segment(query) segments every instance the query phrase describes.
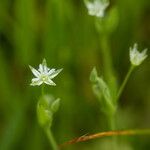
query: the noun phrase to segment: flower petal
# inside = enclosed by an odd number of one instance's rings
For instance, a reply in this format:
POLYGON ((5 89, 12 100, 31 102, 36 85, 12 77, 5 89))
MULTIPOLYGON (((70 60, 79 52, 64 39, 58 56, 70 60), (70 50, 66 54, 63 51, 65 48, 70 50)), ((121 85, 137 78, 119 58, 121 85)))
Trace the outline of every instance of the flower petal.
POLYGON ((41 74, 47 74, 50 69, 45 65, 41 64, 40 63, 39 67, 38 71, 39 70, 41 74))
POLYGON ((137 66, 141 64, 146 58, 147 56, 146 51, 147 53, 147 49, 145 49, 141 52, 138 51, 138 45, 136 44, 134 44, 133 49, 131 46, 130 51, 130 61, 132 65, 137 66))
POLYGON ((47 80, 43 82, 49 85, 56 86, 56 85, 49 77, 48 80, 47 80))
POLYGON ((59 69, 49 75, 49 78, 52 79, 58 75, 63 69, 59 69))
POLYGON ((50 75, 54 73, 55 71, 55 69, 50 69, 48 73, 48 75, 50 75))
POLYGON ((34 86, 38 85, 38 86, 42 84, 44 82, 42 81, 38 78, 33 78, 32 81, 33 82, 29 85, 34 86))
POLYGON ((88 10, 89 15, 99 17, 103 17, 105 13, 106 8, 109 6, 109 1, 103 1, 95 0, 92 2, 91 2, 88 0, 86 0, 85 3, 86 6, 88 10))
POLYGON ((41 73, 43 73, 44 69, 42 64, 40 64, 39 67, 38 71, 41 73))
POLYGON ((50 69, 46 66, 43 66, 44 70, 44 73, 47 74, 48 73, 50 69))
POLYGON ((143 50, 141 54, 142 56, 143 58, 144 56, 144 59, 148 56, 147 53, 148 48, 147 50, 147 48, 143 50))
POLYGON ((31 66, 29 66, 33 74, 37 77, 39 77, 40 73, 35 69, 31 66))
POLYGON ((47 66, 47 63, 45 57, 42 62, 42 64, 43 66, 47 66))

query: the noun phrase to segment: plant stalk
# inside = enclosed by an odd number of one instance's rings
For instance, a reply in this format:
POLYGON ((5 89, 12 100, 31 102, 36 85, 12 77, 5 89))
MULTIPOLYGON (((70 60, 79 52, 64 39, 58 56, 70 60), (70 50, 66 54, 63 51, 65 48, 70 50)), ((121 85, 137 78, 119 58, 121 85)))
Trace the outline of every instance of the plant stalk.
POLYGON ((44 83, 41 88, 41 93, 43 97, 44 95, 44 83))
POLYGON ((49 140, 51 146, 53 150, 58 150, 58 147, 56 142, 51 131, 52 130, 48 128, 44 131, 46 131, 46 134, 49 140))
POLYGON ((130 67, 128 72, 119 90, 117 95, 116 102, 118 101, 124 89, 127 82, 128 81, 131 74, 134 69, 134 66, 132 64, 131 67, 130 67))
POLYGON ((105 76, 109 86, 111 90, 111 92, 113 99, 115 99, 117 91, 117 82, 114 69, 113 66, 112 58, 111 56, 109 44, 109 40, 107 36, 103 36, 100 40, 100 44, 103 57, 104 65, 104 76, 105 76))
MULTIPOLYGON (((104 64, 104 74, 106 78, 107 82, 108 80, 108 85, 109 85, 113 101, 114 104, 114 102, 116 97, 117 89, 117 81, 115 77, 115 71, 114 71, 112 59, 110 51, 109 43, 108 38, 107 36, 103 36, 102 39, 100 39, 101 48, 103 57, 104 59, 103 58, 104 64)), ((116 128, 115 122, 115 118, 116 110, 113 114, 109 114, 107 115, 108 125, 110 130, 115 130, 116 128)), ((112 150, 116 150, 117 145, 116 138, 113 137, 112 140, 113 140, 112 145, 112 150)))

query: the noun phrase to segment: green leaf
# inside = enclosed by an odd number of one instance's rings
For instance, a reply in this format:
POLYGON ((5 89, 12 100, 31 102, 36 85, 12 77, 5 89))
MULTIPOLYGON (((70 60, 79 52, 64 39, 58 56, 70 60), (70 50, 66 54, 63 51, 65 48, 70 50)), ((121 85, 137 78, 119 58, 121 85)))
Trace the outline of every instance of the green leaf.
POLYGON ((42 105, 43 107, 48 109, 54 100, 54 97, 50 95, 44 95, 40 97, 39 101, 39 105, 42 105))
POLYGON ((52 104, 51 107, 51 111, 54 113, 58 111, 60 104, 60 99, 56 99, 52 104))
POLYGON ((107 101, 111 101, 112 99, 109 88, 108 86, 102 78, 98 78, 98 81, 97 81, 100 89, 104 97, 107 101))
POLYGON ((57 112, 58 109, 60 104, 60 99, 58 99, 54 100, 54 97, 50 95, 45 95, 41 97, 40 98, 38 102, 37 109, 37 114, 39 123, 43 128, 47 127, 49 128, 52 124, 53 117, 53 113, 57 112))
POLYGON ((38 104, 37 109, 37 113, 39 124, 42 125, 40 126, 44 128, 45 127, 50 127, 52 123, 53 118, 53 114, 50 112, 52 111, 50 111, 41 105, 38 104))
POLYGON ((98 77, 97 71, 95 67, 94 67, 92 71, 91 70, 90 79, 91 82, 96 82, 98 77))
POLYGON ((115 109, 115 105, 113 103, 113 99, 111 94, 110 89, 106 82, 104 81, 102 77, 98 77, 96 69, 94 68, 91 73, 90 78, 90 79, 92 83, 92 88, 94 93, 100 102, 102 111, 105 113, 109 114, 109 115, 113 113, 114 113, 115 109))
POLYGON ((96 84, 94 84, 92 88, 95 95, 98 99, 99 100, 101 101, 103 95, 102 94, 100 87, 96 84))

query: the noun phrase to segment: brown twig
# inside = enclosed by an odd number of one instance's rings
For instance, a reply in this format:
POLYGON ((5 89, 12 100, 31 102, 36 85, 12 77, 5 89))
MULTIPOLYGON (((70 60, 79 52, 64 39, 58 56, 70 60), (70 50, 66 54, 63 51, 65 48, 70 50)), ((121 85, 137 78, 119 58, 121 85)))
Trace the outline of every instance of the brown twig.
POLYGON ((127 135, 131 135, 142 134, 150 134, 150 130, 148 129, 145 129, 141 130, 124 130, 112 131, 102 132, 90 135, 84 135, 80 137, 74 139, 64 143, 60 145, 60 148, 62 148, 66 146, 80 142, 88 141, 89 140, 99 138, 111 136, 127 135))

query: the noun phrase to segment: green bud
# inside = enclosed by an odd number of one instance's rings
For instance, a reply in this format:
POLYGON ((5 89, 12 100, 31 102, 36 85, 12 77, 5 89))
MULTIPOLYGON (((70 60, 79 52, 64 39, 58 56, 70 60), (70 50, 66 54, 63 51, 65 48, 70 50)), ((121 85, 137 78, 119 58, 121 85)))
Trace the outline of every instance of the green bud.
POLYGON ((53 116, 51 112, 52 111, 50 111, 46 109, 42 106, 38 104, 37 109, 37 113, 39 124, 43 127, 50 127, 52 123, 53 116))
POLYGON ((37 105, 37 114, 38 120, 40 125, 45 128, 46 127, 50 127, 52 124, 53 118, 53 114, 58 110, 59 106, 60 99, 56 99, 56 100, 50 95, 45 95, 41 97, 40 98, 37 105))

